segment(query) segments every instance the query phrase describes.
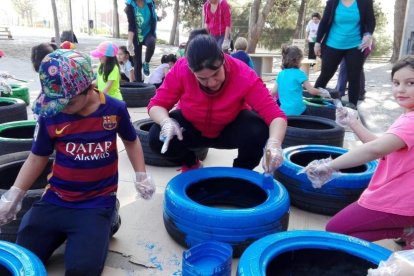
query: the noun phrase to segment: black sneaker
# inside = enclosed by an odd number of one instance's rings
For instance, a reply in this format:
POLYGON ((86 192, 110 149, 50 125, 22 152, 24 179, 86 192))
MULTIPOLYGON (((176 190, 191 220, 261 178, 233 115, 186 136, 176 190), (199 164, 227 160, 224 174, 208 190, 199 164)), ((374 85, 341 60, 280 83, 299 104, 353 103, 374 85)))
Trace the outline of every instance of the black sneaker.
POLYGON ((112 215, 112 219, 111 230, 110 236, 112 237, 119 229, 121 225, 121 218, 119 214, 120 203, 117 197, 116 201, 116 205, 114 211, 112 215))
POLYGON ((359 101, 364 101, 365 99, 365 94, 360 94, 358 98, 359 101))

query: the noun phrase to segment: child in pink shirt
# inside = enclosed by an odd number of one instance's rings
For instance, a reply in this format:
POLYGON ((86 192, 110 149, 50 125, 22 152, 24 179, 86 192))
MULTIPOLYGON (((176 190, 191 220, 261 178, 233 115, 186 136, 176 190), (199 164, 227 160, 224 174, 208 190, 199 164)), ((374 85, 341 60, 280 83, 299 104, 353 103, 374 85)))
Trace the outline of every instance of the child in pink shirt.
POLYGON ((364 144, 333 160, 326 159, 312 161, 305 169, 309 179, 313 185, 320 186, 332 179, 332 174, 342 169, 358 166, 371 160, 380 159, 378 167, 367 188, 362 194, 358 201, 351 204, 335 215, 327 224, 326 230, 345 234, 371 241, 401 237, 406 243, 405 249, 414 249, 414 187, 413 183, 414 175, 414 56, 408 56, 398 61, 393 67, 391 74, 393 84, 392 88, 393 94, 397 102, 405 111, 390 127, 384 135, 377 137, 364 127, 357 118, 356 111, 345 108, 337 109, 337 118, 338 122, 351 128, 364 144))

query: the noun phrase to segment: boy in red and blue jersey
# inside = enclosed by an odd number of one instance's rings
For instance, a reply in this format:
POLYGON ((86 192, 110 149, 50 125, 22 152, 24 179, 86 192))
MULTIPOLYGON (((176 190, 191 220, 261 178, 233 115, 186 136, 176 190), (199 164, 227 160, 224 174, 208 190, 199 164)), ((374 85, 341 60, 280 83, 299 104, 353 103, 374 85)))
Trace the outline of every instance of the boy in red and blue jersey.
POLYGON ((18 233, 17 243, 33 252, 45 263, 56 249, 66 241, 65 256, 65 275, 101 275, 108 249, 113 214, 115 209, 118 180, 117 134, 121 138, 130 161, 136 173, 135 187, 143 198, 149 199, 155 191, 155 186, 151 178, 146 172, 142 148, 131 122, 125 103, 107 96, 95 89, 92 83, 93 74, 89 57, 74 50, 64 50, 60 49, 51 53, 44 58, 39 69, 39 74, 42 90, 33 107, 33 112, 39 116, 31 152, 18 175, 13 186, 0 199, 0 226, 11 221, 19 210, 24 195, 44 169, 51 154, 55 151, 56 155, 52 171, 48 178, 48 184, 40 201, 36 202, 23 218, 18 233))

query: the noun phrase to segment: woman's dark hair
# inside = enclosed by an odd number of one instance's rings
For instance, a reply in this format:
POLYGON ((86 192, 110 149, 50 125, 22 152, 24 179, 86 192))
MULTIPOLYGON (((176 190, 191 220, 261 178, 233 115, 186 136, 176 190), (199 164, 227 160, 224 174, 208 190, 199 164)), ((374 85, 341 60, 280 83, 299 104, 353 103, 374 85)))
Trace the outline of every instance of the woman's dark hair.
POLYGON ((224 55, 222 50, 217 44, 216 40, 212 36, 208 35, 198 35, 190 41, 187 47, 186 56, 190 68, 193 72, 197 72, 206 69, 216 70, 220 68, 224 61, 224 55))
POLYGON ((103 79, 105 83, 106 81, 107 83, 109 74, 110 74, 115 66, 118 66, 119 69, 119 65, 116 57, 110 57, 106 56, 106 60, 104 64, 101 63, 99 66, 98 70, 99 74, 103 74, 103 79))
POLYGON ((119 50, 121 50, 128 55, 128 59, 131 63, 132 67, 134 65, 132 56, 130 55, 129 51, 128 51, 126 46, 122 45, 123 46, 119 46, 119 50))
POLYGON ((286 46, 286 45, 282 47, 282 69, 295 68, 299 68, 300 63, 303 58, 303 53, 301 49, 300 49, 296 46, 286 46))
POLYGON ((199 35, 207 35, 209 34, 207 29, 205 28, 196 28, 198 29, 193 29, 190 33, 188 39, 186 43, 186 48, 184 49, 187 49, 188 45, 190 42, 190 41, 194 39, 194 37, 195 37, 199 35))
POLYGON ((44 57, 58 48, 56 44, 52 43, 42 43, 40 44, 32 47, 31 52, 31 61, 35 71, 38 72, 39 70, 40 65, 44 57))
POLYGON ((312 13, 312 14, 311 18, 316 17, 319 19, 321 19, 321 15, 317 12, 316 12, 312 13))
POLYGON ((405 67, 410 67, 413 71, 414 69, 414 55, 409 55, 402 58, 395 63, 392 68, 391 75, 391 79, 393 78, 395 73, 399 70, 405 67))
POLYGON ((175 54, 171 54, 167 55, 163 55, 161 58, 161 63, 167 63, 171 62, 175 63, 177 60, 177 58, 175 54))

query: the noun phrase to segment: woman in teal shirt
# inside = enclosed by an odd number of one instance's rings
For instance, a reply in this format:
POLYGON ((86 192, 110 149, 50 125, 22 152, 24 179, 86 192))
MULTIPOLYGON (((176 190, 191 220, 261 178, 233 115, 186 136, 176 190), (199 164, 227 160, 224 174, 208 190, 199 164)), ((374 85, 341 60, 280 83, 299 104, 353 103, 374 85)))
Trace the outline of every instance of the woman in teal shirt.
POLYGON ((343 57, 346 63, 349 86, 349 97, 350 107, 356 108, 358 100, 360 88, 360 73, 362 69, 364 56, 363 51, 372 47, 372 35, 376 26, 372 0, 328 0, 318 29, 316 41, 314 49, 317 56, 321 56, 322 60, 321 74, 316 81, 315 86, 324 88, 335 73, 343 57))
POLYGON ((141 70, 146 76, 150 76, 149 63, 154 53, 156 41, 156 27, 158 19, 155 10, 155 4, 153 0, 126 0, 126 6, 125 11, 128 21, 128 36, 127 47, 129 52, 133 55, 134 63, 135 80, 139 82, 143 81, 141 70), (142 45, 146 45, 145 59, 143 64, 142 60, 142 45))

